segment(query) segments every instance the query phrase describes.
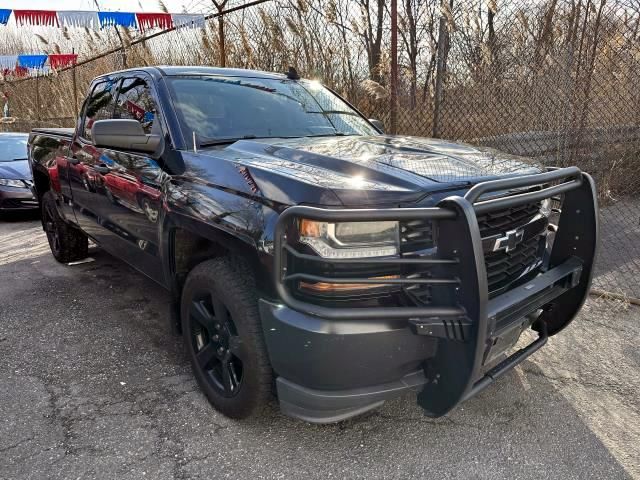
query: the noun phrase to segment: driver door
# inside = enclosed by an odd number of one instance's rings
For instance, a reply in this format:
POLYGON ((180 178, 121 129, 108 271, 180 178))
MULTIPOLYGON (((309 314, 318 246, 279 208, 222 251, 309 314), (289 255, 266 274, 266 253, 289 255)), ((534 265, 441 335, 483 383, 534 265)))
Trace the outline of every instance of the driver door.
MULTIPOLYGON (((92 201, 80 206, 87 223, 94 222, 95 239, 108 251, 160 283, 164 283, 162 265, 159 246, 162 216, 162 184, 168 177, 151 154, 128 151, 112 148, 98 148, 92 145, 82 148, 88 152, 95 152, 90 158, 86 156, 81 163, 91 172, 92 201)), ((143 76, 127 76, 120 80, 114 98, 111 119, 133 119, 140 122, 145 132, 163 135, 164 128, 160 124, 157 103, 150 82, 143 76)))

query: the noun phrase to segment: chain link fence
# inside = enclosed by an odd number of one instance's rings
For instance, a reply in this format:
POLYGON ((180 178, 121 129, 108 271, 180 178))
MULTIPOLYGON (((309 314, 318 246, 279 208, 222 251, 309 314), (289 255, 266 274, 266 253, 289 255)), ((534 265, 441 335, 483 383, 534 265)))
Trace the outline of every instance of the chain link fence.
POLYGON ((66 32, 49 51, 73 46, 86 59, 97 49, 109 52, 80 65, 44 77, 19 80, 9 78, 0 83, 0 90, 8 96, 14 123, 0 123, 0 130, 27 130, 34 126, 73 126, 81 102, 93 76, 115 70, 143 65, 210 65, 283 71, 294 64, 304 76, 321 79, 370 116, 382 120, 390 131, 412 135, 441 137, 530 157, 547 166, 576 165, 595 176, 601 208, 601 247, 595 283, 598 288, 628 297, 640 298, 640 41, 640 3, 630 0, 464 0, 427 1, 411 0, 400 2, 398 40, 400 73, 397 87, 396 124, 390 124, 390 31, 389 6, 385 1, 353 0, 278 0, 244 5, 231 0, 224 5, 228 13, 208 19, 206 29, 183 29, 156 34, 144 40, 134 30, 120 29, 107 32, 66 32))

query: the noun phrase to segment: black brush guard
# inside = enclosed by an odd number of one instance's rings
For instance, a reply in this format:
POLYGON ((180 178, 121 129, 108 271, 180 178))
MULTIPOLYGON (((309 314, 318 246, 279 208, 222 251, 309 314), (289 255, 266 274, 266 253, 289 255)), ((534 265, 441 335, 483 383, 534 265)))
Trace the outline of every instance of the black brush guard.
POLYGON ((302 206, 289 207, 280 215, 275 232, 275 285, 283 303, 293 309, 327 319, 346 320, 405 318, 416 334, 437 337, 438 345, 436 356, 426 360, 424 366, 427 382, 418 396, 418 402, 429 416, 442 416, 460 402, 474 395, 543 346, 549 337, 568 325, 582 306, 590 287, 598 234, 596 194, 593 179, 574 166, 533 175, 488 181, 475 185, 463 197, 453 196, 443 200, 434 208, 350 209, 326 209, 302 206), (489 299, 483 250, 476 215, 559 196, 565 196, 547 270, 532 280, 493 299, 489 299), (438 221, 437 258, 402 258, 330 259, 302 254, 286 243, 286 230, 296 218, 335 222, 362 221, 403 221, 426 219, 438 221), (301 301, 292 294, 288 284, 298 280, 334 283, 409 284, 450 285, 457 290, 457 306, 426 306, 359 308, 332 308, 301 301), (286 265, 288 256, 329 264, 405 265, 444 266, 451 274, 440 278, 408 278, 386 279, 325 277, 298 272, 288 274, 286 265), (491 368, 487 366, 493 350, 507 331, 532 326, 538 334, 538 339, 491 368), (537 190, 505 195, 500 192, 539 186, 537 190), (499 191, 501 196, 486 201, 480 198, 499 191))

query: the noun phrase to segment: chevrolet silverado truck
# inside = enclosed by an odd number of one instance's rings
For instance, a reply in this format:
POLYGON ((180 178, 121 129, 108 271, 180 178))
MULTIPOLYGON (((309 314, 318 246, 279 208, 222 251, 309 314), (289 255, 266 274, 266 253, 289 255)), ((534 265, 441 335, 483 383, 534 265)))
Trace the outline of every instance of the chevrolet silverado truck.
POLYGON ((293 68, 286 74, 203 67, 150 67, 105 74, 93 80, 75 129, 33 129, 29 141, 29 158, 44 228, 54 257, 63 264, 87 257, 89 239, 163 286, 171 298, 173 331, 181 334, 198 384, 213 406, 229 417, 242 418, 259 412, 275 393, 282 412, 308 422, 337 422, 380 406, 386 400, 411 391, 428 416, 442 416, 523 361, 573 320, 588 294, 597 242, 597 207, 593 179, 576 168, 548 168, 519 157, 442 140, 384 135, 380 122, 369 120, 334 92, 315 81, 300 79, 293 68))

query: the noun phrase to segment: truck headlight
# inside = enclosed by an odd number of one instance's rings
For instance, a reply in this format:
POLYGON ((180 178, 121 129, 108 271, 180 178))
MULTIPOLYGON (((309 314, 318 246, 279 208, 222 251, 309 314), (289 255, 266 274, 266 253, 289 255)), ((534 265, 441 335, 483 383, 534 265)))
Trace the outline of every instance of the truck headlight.
POLYGON ((27 188, 26 184, 21 180, 9 179, 4 179, 0 178, 0 186, 5 186, 17 188, 27 188))
POLYGON ((379 257, 398 255, 399 251, 399 223, 395 221, 367 222, 347 222, 337 223, 319 222, 306 219, 301 219, 299 226, 299 242, 308 245, 319 255, 326 258, 356 258, 379 257))

